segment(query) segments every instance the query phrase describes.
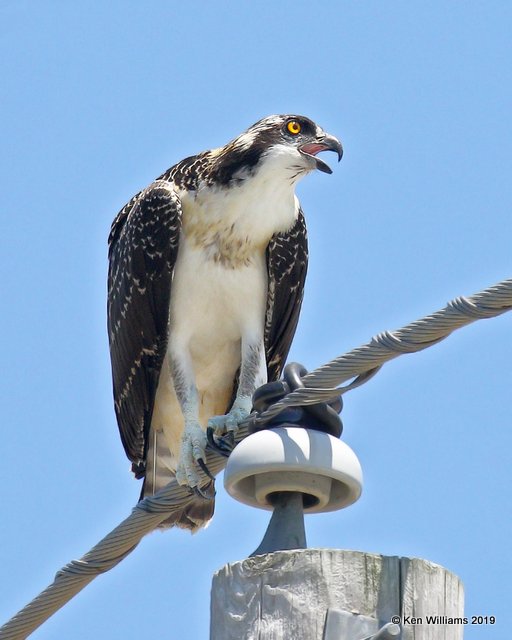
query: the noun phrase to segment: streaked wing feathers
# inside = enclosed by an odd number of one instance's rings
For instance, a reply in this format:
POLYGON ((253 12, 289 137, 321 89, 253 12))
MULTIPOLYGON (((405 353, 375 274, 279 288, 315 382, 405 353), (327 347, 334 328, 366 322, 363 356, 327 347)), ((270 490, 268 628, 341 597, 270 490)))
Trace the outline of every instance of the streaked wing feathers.
POLYGON ((267 249, 268 287, 268 294, 265 324, 265 344, 267 360, 268 380, 272 381, 279 378, 290 348, 297 325, 302 302, 308 259, 307 234, 303 213, 300 208, 297 221, 289 231, 273 236, 267 249))
POLYGON ((122 440, 127 455, 142 472, 146 445, 159 376, 168 341, 168 322, 172 274, 177 255, 181 225, 181 203, 170 183, 159 179, 137 195, 123 208, 114 221, 109 238, 108 311, 108 329, 112 368, 115 410, 122 440))

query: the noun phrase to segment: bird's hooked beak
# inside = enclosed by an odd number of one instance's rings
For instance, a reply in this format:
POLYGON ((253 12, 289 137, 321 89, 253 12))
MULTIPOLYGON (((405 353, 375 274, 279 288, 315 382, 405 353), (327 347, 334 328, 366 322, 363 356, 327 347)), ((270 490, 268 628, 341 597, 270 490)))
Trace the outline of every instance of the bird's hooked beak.
POLYGON ((313 141, 305 143, 299 147, 299 151, 304 155, 311 157, 314 161, 317 169, 326 173, 331 174, 332 170, 324 161, 317 157, 317 154, 323 151, 335 151, 338 155, 338 161, 340 161, 343 155, 343 150, 341 142, 334 136, 327 134, 323 134, 313 141))

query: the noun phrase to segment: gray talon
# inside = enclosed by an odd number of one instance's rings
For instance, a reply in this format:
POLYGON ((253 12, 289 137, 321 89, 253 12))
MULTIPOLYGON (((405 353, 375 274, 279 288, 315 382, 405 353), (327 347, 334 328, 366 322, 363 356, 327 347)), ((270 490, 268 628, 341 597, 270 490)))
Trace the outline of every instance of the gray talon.
POLYGON ((209 495, 203 491, 200 487, 197 486, 192 488, 193 493, 201 498, 209 501, 213 500, 215 496, 215 492, 214 491, 212 495, 209 495))
POLYGON ((215 475, 214 477, 208 468, 203 458, 198 458, 196 462, 201 469, 211 480, 215 480, 215 475))

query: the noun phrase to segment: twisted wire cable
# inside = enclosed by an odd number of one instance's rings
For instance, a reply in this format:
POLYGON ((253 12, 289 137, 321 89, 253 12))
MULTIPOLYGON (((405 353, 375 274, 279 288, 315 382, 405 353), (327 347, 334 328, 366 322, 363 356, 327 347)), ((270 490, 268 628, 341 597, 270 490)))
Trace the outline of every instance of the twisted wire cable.
MULTIPOLYGON (((443 309, 392 332, 386 331, 376 336, 369 342, 335 359, 304 376, 304 388, 298 389, 253 418, 258 423, 265 423, 287 407, 327 401, 358 386, 371 378, 384 363, 403 354, 416 352, 436 344, 455 330, 480 319, 495 317, 512 309, 512 278, 501 282, 470 297, 458 297, 443 309), (337 387, 352 378, 356 379, 344 387, 337 387)), ((74 560, 57 572, 54 582, 0 628, 0 640, 22 640, 28 636, 98 575, 111 569, 133 551, 144 535, 154 530, 172 513, 183 508, 193 498, 188 489, 179 485, 174 480, 158 493, 139 502, 128 517, 79 560, 74 560)), ((207 446, 206 463, 211 472, 216 475, 224 468, 227 459, 207 446)), ((248 435, 249 421, 241 424, 234 440, 238 442, 248 435)), ((202 486, 211 481, 199 470, 202 486)))
POLYGON ((512 309, 512 278, 498 283, 470 297, 459 297, 448 303, 446 307, 434 313, 411 323, 400 329, 393 331, 385 331, 372 338, 369 342, 340 356, 310 372, 303 377, 304 388, 295 390, 260 414, 255 419, 255 424, 263 424, 276 416, 287 407, 312 404, 331 400, 364 382, 377 372, 383 364, 401 355, 420 351, 438 343, 456 330, 477 320, 495 317, 512 309), (355 377, 354 382, 344 387, 336 387, 355 377))

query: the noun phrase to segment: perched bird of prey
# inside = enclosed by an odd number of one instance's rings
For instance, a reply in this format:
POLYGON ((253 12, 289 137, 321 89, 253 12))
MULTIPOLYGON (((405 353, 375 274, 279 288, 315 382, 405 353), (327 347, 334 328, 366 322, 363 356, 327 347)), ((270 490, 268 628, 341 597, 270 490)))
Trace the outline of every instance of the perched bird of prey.
POLYGON ((112 368, 115 411, 123 445, 137 477, 145 478, 141 497, 154 494, 175 476, 179 483, 194 488, 199 495, 168 523, 193 530, 205 524, 213 514, 213 487, 199 487, 198 462, 204 464, 207 424, 219 435, 235 430, 252 409, 252 395, 257 387, 280 376, 297 325, 307 266, 307 238, 303 213, 293 190, 299 179, 315 169, 331 174, 329 166, 316 155, 329 149, 342 156, 342 144, 306 117, 295 115, 275 115, 262 119, 225 146, 183 159, 132 198, 114 219, 109 237, 108 328, 112 368))

